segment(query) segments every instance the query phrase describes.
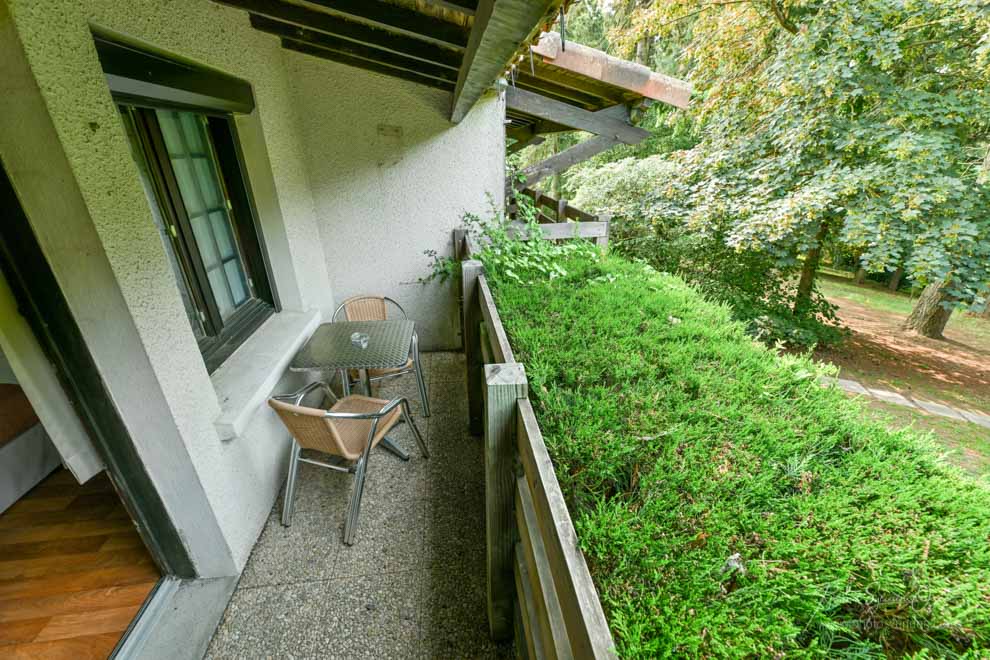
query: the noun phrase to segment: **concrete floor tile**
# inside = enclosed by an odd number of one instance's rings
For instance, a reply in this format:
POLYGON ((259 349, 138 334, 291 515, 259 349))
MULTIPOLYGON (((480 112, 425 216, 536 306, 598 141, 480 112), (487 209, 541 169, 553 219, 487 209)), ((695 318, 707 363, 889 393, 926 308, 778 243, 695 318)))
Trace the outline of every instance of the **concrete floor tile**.
MULTIPOLYGON (((362 502, 354 544, 350 546, 340 545, 335 556, 335 567, 333 575, 335 579, 353 576, 395 573, 426 567, 429 563, 429 555, 424 533, 426 522, 426 501, 404 501, 400 498, 391 501, 369 498, 362 502)), ((342 514, 337 525, 342 531, 344 518, 342 514)))
POLYGON ((287 584, 330 579, 334 565, 333 559, 340 542, 340 536, 333 519, 318 511, 294 513, 290 527, 283 527, 280 523, 281 510, 273 512, 244 569, 239 585, 246 588, 266 585, 287 584))
POLYGON ((209 660, 274 657, 305 656, 304 649, 318 647, 323 636, 335 637, 324 621, 324 603, 329 596, 324 582, 248 588, 238 586, 205 656, 209 660))
POLYGON ((434 415, 427 419, 418 414, 418 392, 414 378, 408 375, 382 384, 378 397, 407 396, 413 405, 415 419, 433 456, 424 460, 409 428, 402 425, 389 434, 411 458, 407 463, 378 448, 372 453, 355 542, 351 548, 342 544, 342 529, 354 476, 301 464, 292 526, 286 530, 279 523, 282 495, 278 499, 207 655, 211 658, 292 657, 303 658, 502 658, 512 647, 500 647, 489 641, 485 600, 485 536, 483 444, 468 433, 463 354, 432 353, 423 356, 434 415))

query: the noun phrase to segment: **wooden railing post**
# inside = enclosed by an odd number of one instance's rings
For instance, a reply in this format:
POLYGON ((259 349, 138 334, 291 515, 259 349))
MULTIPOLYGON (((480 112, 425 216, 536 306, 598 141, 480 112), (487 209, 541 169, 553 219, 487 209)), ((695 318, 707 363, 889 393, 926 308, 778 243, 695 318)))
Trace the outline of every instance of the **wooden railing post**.
POLYGON ((486 530, 488 611, 491 637, 497 640, 513 638, 515 587, 514 566, 515 560, 515 544, 518 538, 514 513, 516 481, 517 431, 517 415, 518 399, 527 397, 528 387, 524 366, 518 363, 485 365, 485 427, 484 431, 485 453, 486 530))
POLYGON ((608 236, 610 228, 611 214, 607 213, 603 213, 598 216, 598 220, 605 223, 605 230, 604 235, 596 239, 596 243, 597 245, 603 253, 607 251, 608 243, 608 236))
POLYGON ((483 270, 481 261, 470 259, 461 263, 462 283, 462 331, 466 365, 470 431, 475 435, 481 435, 483 428, 483 374, 482 370, 483 360, 479 329, 481 320, 480 299, 478 279, 483 270))

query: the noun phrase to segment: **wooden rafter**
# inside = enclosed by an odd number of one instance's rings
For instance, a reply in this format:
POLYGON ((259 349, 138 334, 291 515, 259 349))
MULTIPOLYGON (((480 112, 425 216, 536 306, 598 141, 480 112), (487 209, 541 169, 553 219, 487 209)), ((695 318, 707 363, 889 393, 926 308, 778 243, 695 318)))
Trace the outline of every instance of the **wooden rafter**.
POLYGON ((365 22, 445 46, 462 49, 468 45, 469 32, 460 26, 435 19, 412 9, 375 0, 307 0, 313 4, 318 5, 351 20, 365 22))
POLYGON ((509 109, 574 129, 587 131, 599 135, 609 135, 626 144, 635 144, 650 136, 649 132, 641 128, 633 126, 627 122, 599 112, 592 112, 524 90, 510 87, 506 91, 506 105, 509 109))
POLYGON ((377 62, 398 69, 403 69, 423 76, 455 82, 457 73, 455 68, 420 60, 405 55, 379 49, 360 43, 270 19, 262 16, 250 15, 250 22, 255 29, 327 50, 352 56, 366 61, 377 62))
POLYGON ((453 68, 460 68, 462 55, 459 51, 419 39, 361 23, 347 20, 334 15, 275 0, 214 0, 223 4, 247 11, 253 16, 259 16, 381 49, 386 51, 453 68))
POLYGON ((325 49, 309 44, 282 38, 281 43, 283 48, 304 54, 314 56, 333 61, 349 66, 361 68, 427 86, 452 91, 455 85, 451 82, 425 76, 401 68, 397 68, 375 61, 366 60, 340 52, 325 49))
POLYGON ((521 44, 526 43, 550 13, 561 4, 561 0, 481 0, 476 11, 473 25, 455 90, 450 120, 456 123, 461 120, 489 86, 499 77, 509 64, 521 44))
POLYGON ((567 43, 565 48, 558 33, 550 32, 543 35, 537 45, 532 48, 532 54, 542 57, 542 62, 555 68, 634 93, 643 97, 664 102, 685 109, 689 103, 692 89, 689 83, 655 72, 645 66, 617 58, 595 49, 575 43, 567 43))

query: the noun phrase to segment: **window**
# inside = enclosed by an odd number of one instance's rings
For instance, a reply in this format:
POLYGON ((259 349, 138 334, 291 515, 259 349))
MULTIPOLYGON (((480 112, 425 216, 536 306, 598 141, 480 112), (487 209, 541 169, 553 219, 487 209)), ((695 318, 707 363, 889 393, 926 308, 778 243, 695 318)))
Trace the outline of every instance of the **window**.
POLYGON ((119 106, 144 185, 177 282, 185 308, 208 369, 212 373, 274 310, 276 302, 269 280, 262 244, 244 177, 231 116, 180 109, 123 104, 119 106))

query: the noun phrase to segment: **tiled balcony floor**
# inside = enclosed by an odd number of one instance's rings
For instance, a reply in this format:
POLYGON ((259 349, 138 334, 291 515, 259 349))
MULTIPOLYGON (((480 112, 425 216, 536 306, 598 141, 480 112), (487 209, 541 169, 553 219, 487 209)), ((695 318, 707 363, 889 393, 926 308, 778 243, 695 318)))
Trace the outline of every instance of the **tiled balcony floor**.
POLYGON ((478 658, 499 656, 499 650, 489 641, 485 605, 483 452, 481 442, 468 434, 463 354, 437 353, 423 355, 433 415, 422 418, 414 376, 405 376, 382 386, 380 398, 407 395, 416 413, 415 420, 427 442, 432 458, 424 459, 405 424, 389 435, 412 456, 407 464, 381 449, 372 452, 355 544, 349 548, 341 543, 343 519, 353 477, 301 463, 292 527, 280 526, 281 496, 276 503, 208 651, 207 658, 307 657, 333 658, 478 658))

